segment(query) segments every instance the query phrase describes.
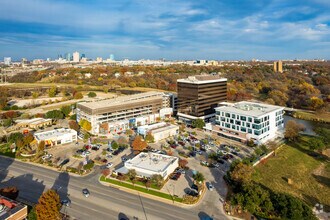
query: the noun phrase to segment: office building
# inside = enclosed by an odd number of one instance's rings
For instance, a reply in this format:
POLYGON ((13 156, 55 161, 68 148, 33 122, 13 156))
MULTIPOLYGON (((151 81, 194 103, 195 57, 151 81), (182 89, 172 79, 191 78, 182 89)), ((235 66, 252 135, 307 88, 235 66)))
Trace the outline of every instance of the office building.
POLYGON ((167 96, 160 92, 147 92, 138 94, 126 96, 122 96, 113 99, 99 100, 88 102, 83 102, 77 103, 77 121, 84 119, 90 122, 92 128, 90 132, 93 134, 114 134, 133 127, 154 123, 160 118, 169 117, 172 113, 172 109, 169 105, 169 101, 167 96))
POLYGON ((150 125, 139 126, 137 129, 137 133, 145 137, 149 132, 154 138, 154 141, 157 142, 160 140, 165 139, 172 136, 177 135, 179 132, 179 126, 170 124, 163 122, 159 122, 161 123, 158 123, 150 125))
POLYGON ((170 174, 174 172, 177 167, 179 166, 178 162, 179 160, 177 157, 160 154, 148 152, 149 153, 141 153, 134 157, 134 158, 127 160, 124 164, 124 166, 116 170, 115 173, 120 174, 127 174, 130 169, 134 169, 139 177, 150 177, 153 175, 159 175, 163 177, 163 179, 167 179, 170 174))
POLYGON ((276 137, 281 136, 284 128, 284 123, 283 119, 284 111, 284 107, 272 105, 264 104, 243 101, 234 104, 230 103, 221 103, 225 105, 216 108, 216 119, 215 123, 212 128, 208 128, 219 135, 235 140, 243 142, 247 142, 248 140, 252 140, 258 144, 263 143, 276 137))
POLYGON ((77 51, 73 53, 73 62, 79 62, 80 61, 80 57, 79 52, 78 53, 77 51))
POLYGON ((70 62, 71 60, 72 62, 72 58, 71 53, 66 53, 65 56, 66 61, 70 62))
POLYGON ((102 57, 97 57, 96 60, 97 63, 102 63, 103 61, 102 57))
POLYGON ((28 128, 37 130, 38 129, 43 128, 47 126, 51 126, 52 124, 52 119, 36 118, 32 118, 34 119, 27 119, 17 120, 15 121, 16 125, 16 128, 28 128))
POLYGON ((86 58, 86 55, 85 54, 81 54, 81 59, 84 58, 86 58))
POLYGON ((283 72, 282 61, 275 61, 274 64, 274 72, 278 72, 282 73, 283 72))
POLYGON ((217 75, 198 75, 196 76, 192 76, 185 79, 178 79, 177 82, 178 109, 178 114, 179 120, 184 121, 189 124, 193 120, 198 118, 203 119, 207 121, 215 115, 215 111, 214 109, 219 103, 227 100, 227 78, 221 78, 217 75))
POLYGON ((27 218, 28 210, 27 206, 21 203, 0 195, 0 219, 3 220, 23 220, 27 218))
POLYGON ((4 57, 4 64, 7 65, 11 65, 12 60, 11 57, 4 57))
POLYGON ((109 57, 111 61, 115 61, 115 57, 114 54, 110 54, 110 57, 109 57))
POLYGON ((76 131, 72 129, 64 128, 59 128, 61 129, 56 129, 48 131, 38 132, 34 134, 34 136, 38 144, 42 141, 44 141, 46 146, 53 146, 75 142, 77 141, 77 131, 76 131))

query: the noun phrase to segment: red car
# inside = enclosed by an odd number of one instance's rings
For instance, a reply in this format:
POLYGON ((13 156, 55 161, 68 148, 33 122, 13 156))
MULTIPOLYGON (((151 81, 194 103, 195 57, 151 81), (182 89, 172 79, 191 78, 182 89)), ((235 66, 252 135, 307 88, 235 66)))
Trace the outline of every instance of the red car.
POLYGON ((85 145, 85 149, 87 150, 91 149, 91 145, 85 145))
POLYGON ((185 146, 185 143, 181 141, 178 142, 178 143, 183 146, 185 146))
POLYGON ((170 146, 172 147, 170 148, 176 149, 177 147, 178 146, 174 144, 170 146))

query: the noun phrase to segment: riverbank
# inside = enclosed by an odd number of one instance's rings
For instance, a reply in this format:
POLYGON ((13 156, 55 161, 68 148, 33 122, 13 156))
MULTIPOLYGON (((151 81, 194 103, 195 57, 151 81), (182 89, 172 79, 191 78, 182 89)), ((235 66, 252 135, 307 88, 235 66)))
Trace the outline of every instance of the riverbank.
POLYGON ((292 115, 294 118, 306 120, 311 121, 323 123, 330 123, 330 113, 328 112, 321 113, 313 112, 315 113, 310 112, 298 111, 294 113, 292 115))

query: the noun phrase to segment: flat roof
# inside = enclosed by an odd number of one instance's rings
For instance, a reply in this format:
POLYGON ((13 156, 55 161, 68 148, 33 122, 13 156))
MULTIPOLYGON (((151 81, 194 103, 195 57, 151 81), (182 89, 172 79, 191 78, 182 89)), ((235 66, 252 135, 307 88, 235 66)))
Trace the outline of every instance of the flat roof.
POLYGON ((103 100, 99 100, 88 102, 79 102, 78 105, 86 107, 93 110, 106 107, 109 106, 113 107, 114 106, 119 106, 123 104, 127 104, 127 102, 132 103, 141 101, 141 99, 146 100, 152 100, 156 97, 158 97, 158 98, 163 96, 163 92, 148 91, 150 92, 146 92, 132 95, 124 96, 122 96, 115 98, 103 100))
POLYGON ((178 160, 178 158, 176 157, 160 154, 150 152, 146 153, 142 152, 133 158, 125 162, 125 167, 129 169, 132 169, 137 168, 154 172, 162 172, 167 169, 168 166, 178 160))
POLYGON ((21 203, 10 199, 6 197, 0 195, 0 219, 10 219, 15 215, 23 209, 26 209, 26 211, 25 216, 24 216, 22 212, 22 217, 25 217, 26 217, 27 211, 27 206, 21 203))
POLYGON ((179 126, 174 125, 170 124, 167 124, 161 127, 156 128, 149 130, 150 132, 155 133, 159 133, 167 130, 174 129, 174 128, 179 129, 179 126))
POLYGON ((77 134, 77 132, 75 130, 67 128, 59 128, 61 129, 56 129, 48 131, 39 132, 34 134, 35 138, 39 140, 47 140, 55 138, 58 138, 62 136, 62 135, 69 134, 77 134))
POLYGON ((21 124, 30 124, 32 125, 42 123, 51 121, 52 119, 36 118, 32 118, 34 119, 26 119, 16 120, 16 123, 21 124))
MULTIPOLYGON (((283 110, 284 108, 285 107, 259 103, 244 101, 242 101, 234 104, 227 103, 227 106, 223 106, 215 108, 215 110, 225 111, 226 112, 230 113, 237 114, 254 117, 260 117, 271 112, 276 111, 283 110)), ((226 103, 221 103, 224 104, 226 103)))
POLYGON ((196 84, 203 84, 219 82, 226 82, 227 80, 227 78, 222 78, 218 75, 197 75, 195 76, 189 76, 188 78, 182 79, 178 79, 177 82, 185 83, 196 84))

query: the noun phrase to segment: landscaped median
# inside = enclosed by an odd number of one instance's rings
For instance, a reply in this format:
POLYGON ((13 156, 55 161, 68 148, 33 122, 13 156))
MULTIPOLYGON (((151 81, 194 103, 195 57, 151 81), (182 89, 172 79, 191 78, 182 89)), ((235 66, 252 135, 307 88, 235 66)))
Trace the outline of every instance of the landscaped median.
POLYGON ((173 195, 168 194, 158 191, 141 187, 136 185, 132 185, 132 184, 117 180, 111 178, 107 178, 102 175, 100 178, 100 181, 112 184, 123 187, 138 191, 144 193, 159 197, 173 201, 183 203, 183 198, 175 197, 171 196, 173 195))

